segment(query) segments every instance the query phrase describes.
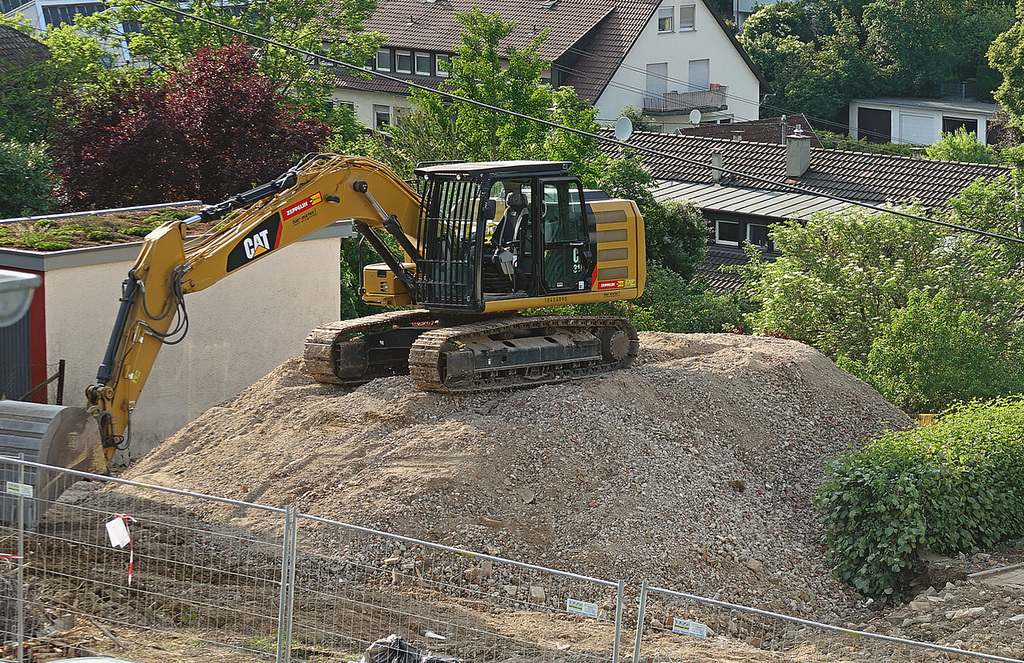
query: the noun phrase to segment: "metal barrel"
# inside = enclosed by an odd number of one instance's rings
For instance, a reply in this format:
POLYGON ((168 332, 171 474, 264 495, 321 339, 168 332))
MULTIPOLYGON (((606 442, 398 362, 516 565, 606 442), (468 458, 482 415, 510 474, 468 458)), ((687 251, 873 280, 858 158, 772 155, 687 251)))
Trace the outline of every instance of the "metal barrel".
MULTIPOLYGON (((6 400, 0 400, 0 456, 14 457, 47 465, 104 474, 107 468, 96 421, 82 408, 6 400)), ((13 526, 18 524, 18 494, 25 494, 18 484, 32 485, 32 497, 25 497, 25 526, 32 528, 54 500, 77 480, 73 475, 26 466, 23 478, 18 465, 8 464, 0 467, 0 522, 13 526)))

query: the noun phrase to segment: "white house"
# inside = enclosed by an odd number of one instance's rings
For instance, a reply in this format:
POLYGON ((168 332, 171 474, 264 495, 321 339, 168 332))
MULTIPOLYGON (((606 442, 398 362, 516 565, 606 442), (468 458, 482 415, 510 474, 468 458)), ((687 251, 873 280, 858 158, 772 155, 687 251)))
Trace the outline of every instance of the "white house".
MULTIPOLYGON (((364 26, 385 35, 387 41, 368 68, 434 88, 447 76, 442 64, 453 55, 462 31, 456 15, 476 7, 488 14, 498 14, 503 20, 515 22, 516 28, 501 47, 524 48, 542 29, 550 31, 539 52, 553 63, 545 78, 554 86, 573 86, 580 97, 596 104, 599 120, 614 120, 627 105, 639 108, 662 122, 664 131, 692 125, 691 113, 699 110, 701 123, 722 123, 757 119, 761 98, 771 90, 720 16, 703 0, 528 0, 524 2, 505 0, 387 0, 364 26)), ((378 128, 395 120, 395 115, 408 106, 406 85, 377 77, 366 79, 340 73, 335 99, 353 108, 360 122, 378 128)))
MULTIPOLYGON (((341 221, 271 255, 210 288, 186 296, 190 327, 181 343, 162 349, 133 416, 131 456, 139 457, 211 407, 229 400, 289 358, 302 356, 304 341, 311 329, 339 318, 340 239, 351 235, 351 224, 341 221)), ((0 268, 41 276, 28 314, 12 326, 0 328, 0 381, 5 397, 17 399, 55 373, 59 360, 67 365, 63 382, 64 405, 85 407, 85 388, 95 381, 118 309, 122 283, 139 253, 141 242, 45 252, 0 248, 0 268)), ((54 403, 53 385, 36 393, 33 401, 54 403)))
POLYGON ((941 133, 951 133, 962 127, 976 134, 979 143, 986 144, 993 142, 989 134, 989 125, 994 121, 999 105, 965 100, 881 98, 877 99, 855 99, 851 101, 849 113, 850 135, 854 138, 863 138, 870 142, 883 143, 889 142, 931 146, 941 138, 941 133))

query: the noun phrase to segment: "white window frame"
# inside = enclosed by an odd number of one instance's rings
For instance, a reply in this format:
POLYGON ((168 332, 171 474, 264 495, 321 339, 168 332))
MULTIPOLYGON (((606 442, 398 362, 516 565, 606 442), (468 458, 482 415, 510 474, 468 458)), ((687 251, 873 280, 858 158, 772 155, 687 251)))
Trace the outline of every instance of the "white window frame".
POLYGON ((402 50, 396 50, 394 53, 394 71, 397 73, 402 73, 411 74, 413 70, 413 56, 412 51, 402 50), (400 63, 403 57, 408 58, 408 67, 403 68, 400 63))
POLYGON ((679 8, 679 16, 678 31, 695 31, 696 5, 681 5, 679 8))
POLYGON ((392 61, 390 49, 379 49, 375 55, 374 64, 374 69, 378 71, 387 72, 391 72, 391 61, 392 61), (385 56, 385 63, 382 67, 381 60, 381 56, 385 56))
POLYGON ((447 55, 437 54, 434 57, 435 76, 442 78, 446 78, 449 76, 449 72, 441 69, 439 65, 440 62, 446 62, 450 63, 451 58, 447 55))
POLYGON ((392 115, 392 111, 391 106, 385 105, 373 104, 373 118, 374 128, 379 131, 384 129, 383 127, 391 125, 392 115), (387 122, 380 122, 380 115, 386 112, 387 122))
POLYGON ((675 7, 661 7, 658 11, 657 25, 659 34, 667 33, 671 33, 675 31, 674 27, 675 11, 675 7), (667 27, 664 25, 667 20, 667 27))
POLYGON ((715 219, 715 243, 721 245, 734 246, 738 247, 742 243, 739 241, 730 241, 721 239, 721 228, 723 224, 728 224, 737 226, 738 234, 742 233, 742 224, 739 222, 726 219, 715 219))
POLYGON ((746 241, 753 245, 761 246, 762 249, 769 252, 775 252, 774 243, 769 237, 767 240, 767 245, 763 246, 755 242, 752 237, 752 230, 755 228, 764 228, 767 234, 770 230, 769 224, 765 223, 748 223, 746 227, 746 241))
POLYGON ((429 53, 419 52, 415 52, 413 57, 415 74, 426 76, 431 76, 431 69, 432 59, 429 53), (421 60, 426 65, 421 68, 421 60))

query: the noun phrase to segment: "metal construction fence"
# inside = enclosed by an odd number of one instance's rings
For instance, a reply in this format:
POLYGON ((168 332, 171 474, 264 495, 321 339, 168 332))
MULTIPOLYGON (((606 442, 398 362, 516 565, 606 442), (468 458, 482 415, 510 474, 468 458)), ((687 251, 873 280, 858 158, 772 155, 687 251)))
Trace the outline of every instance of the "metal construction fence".
POLYGON ((952 660, 966 658, 1024 663, 1018 660, 861 633, 650 586, 633 587, 301 514, 291 507, 282 509, 43 466, 18 459, 0 458, 0 511, 6 520, 0 527, 0 660, 44 662, 75 654, 109 652, 144 663, 185 659, 167 658, 161 635, 187 639, 207 661, 209 652, 217 651, 217 661, 350 661, 414 663, 479 662, 601 663, 724 660, 767 661, 952 660), (27 487, 40 469, 80 479, 56 501, 43 503, 27 487), (159 646, 124 649, 127 640, 139 641, 141 632, 159 646), (93 648, 70 636, 82 632, 95 633, 93 648), (367 652, 372 646, 387 650, 379 659, 367 652), (39 514, 36 523, 27 521, 25 513, 39 514))

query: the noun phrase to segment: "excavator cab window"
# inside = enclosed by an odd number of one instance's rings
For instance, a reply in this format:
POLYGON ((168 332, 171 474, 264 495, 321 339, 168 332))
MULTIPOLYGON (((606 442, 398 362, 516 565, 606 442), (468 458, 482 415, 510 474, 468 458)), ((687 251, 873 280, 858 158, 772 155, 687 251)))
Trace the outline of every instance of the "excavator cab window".
POLYGON ((591 273, 594 261, 588 236, 582 196, 579 183, 576 179, 544 180, 542 186, 543 198, 540 206, 543 211, 543 250, 542 254, 544 287, 549 292, 584 290, 589 289, 591 273))

